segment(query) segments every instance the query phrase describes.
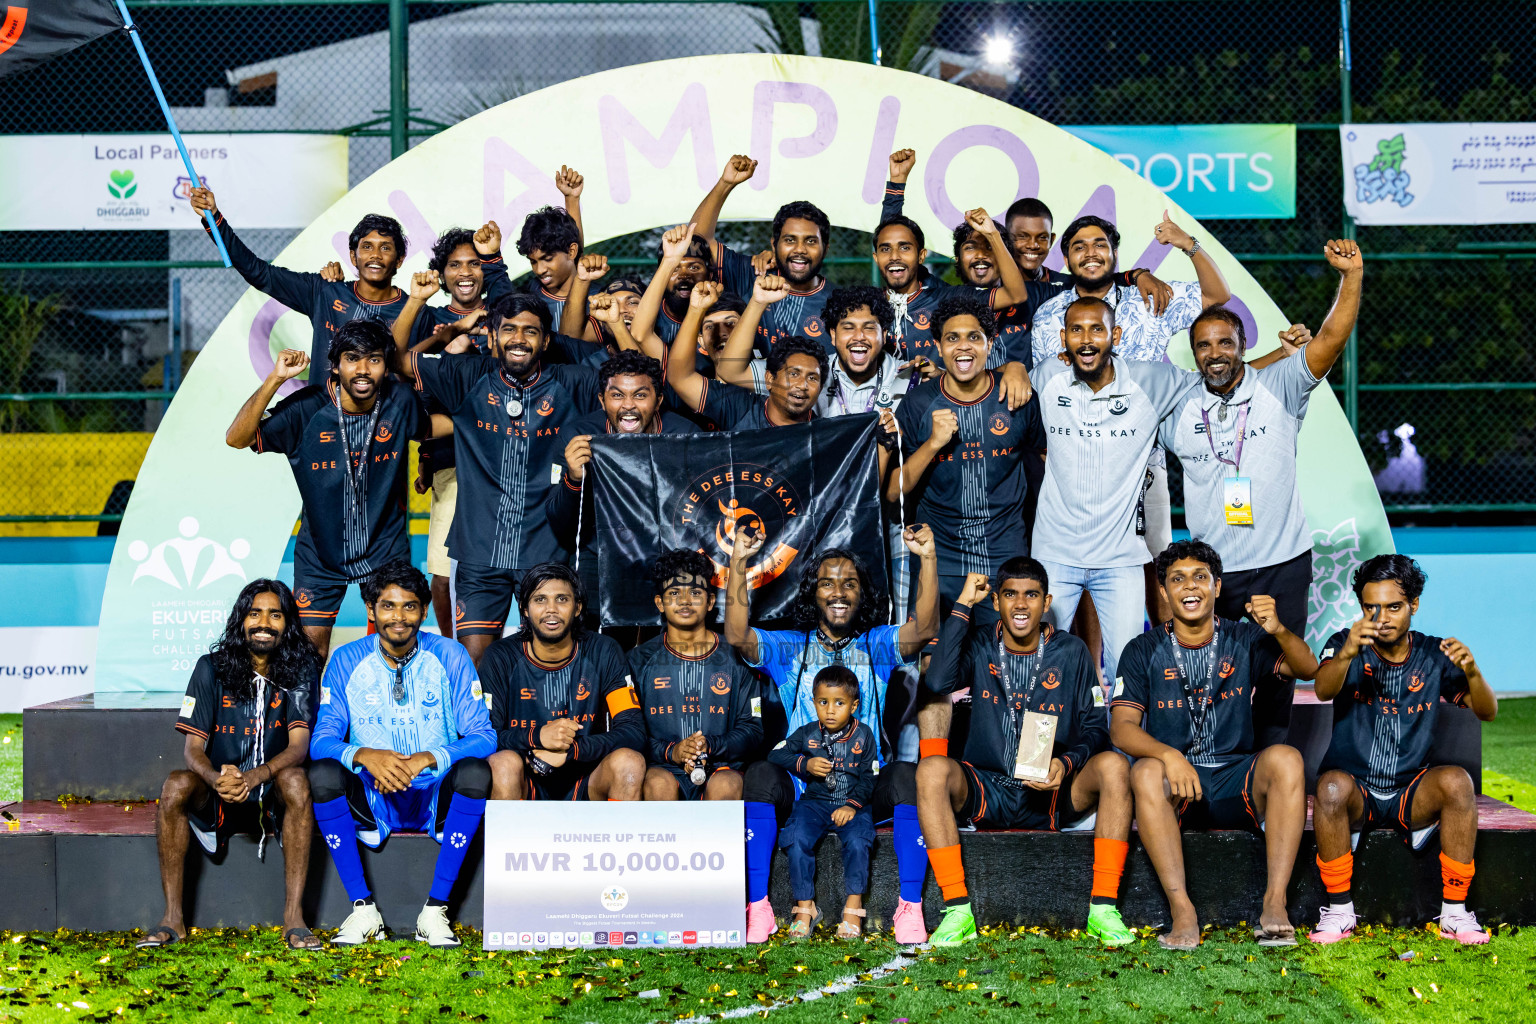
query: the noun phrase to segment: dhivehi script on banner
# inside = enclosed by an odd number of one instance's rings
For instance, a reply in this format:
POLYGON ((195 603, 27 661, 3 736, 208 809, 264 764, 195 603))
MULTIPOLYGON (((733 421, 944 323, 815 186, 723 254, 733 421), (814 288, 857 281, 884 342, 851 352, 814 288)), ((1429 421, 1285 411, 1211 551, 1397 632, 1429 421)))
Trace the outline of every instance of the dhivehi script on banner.
POLYGON ((1536 223, 1536 123, 1487 123, 1341 124, 1340 128, 1346 211, 1362 225, 1428 225, 1536 223))
MULTIPOLYGON (((198 228, 198 221, 188 202, 192 183, 170 134, 104 135, 0 135, 0 230, 158 230, 198 228)), ((348 140, 346 136, 292 133, 249 133, 245 134, 188 134, 183 137, 198 174, 226 208, 240 211, 241 228, 302 228, 309 224, 348 191, 348 140)))

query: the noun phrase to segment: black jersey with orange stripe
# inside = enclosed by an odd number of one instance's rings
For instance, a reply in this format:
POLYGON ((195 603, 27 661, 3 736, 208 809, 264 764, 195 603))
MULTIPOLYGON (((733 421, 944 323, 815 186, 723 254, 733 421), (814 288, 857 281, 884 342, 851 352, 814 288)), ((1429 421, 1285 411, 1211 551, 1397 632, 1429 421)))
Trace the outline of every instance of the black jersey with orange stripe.
MULTIPOLYGON (((1441 638, 1410 631, 1408 656, 1398 663, 1387 660, 1374 650, 1365 649, 1349 663, 1342 690, 1334 697, 1332 738, 1321 768, 1345 770, 1369 788, 1384 791, 1404 786, 1429 762, 1439 704, 1442 700, 1465 708, 1470 688, 1465 673, 1440 650, 1441 638)), ((1319 661, 1326 665, 1346 643, 1349 631, 1340 629, 1324 645, 1319 661)))
POLYGON ((265 679, 261 694, 263 707, 258 709, 254 685, 250 694, 242 696, 231 693, 218 680, 212 656, 205 654, 197 661, 174 726, 177 731, 206 739, 205 753, 216 770, 229 763, 246 772, 273 759, 287 748, 292 728, 313 729, 319 676, 318 665, 312 678, 290 689, 281 689, 265 679))
POLYGON ((496 641, 488 647, 477 669, 500 748, 528 752, 539 747, 539 732, 546 723, 566 717, 581 727, 570 749, 570 760, 588 771, 615 749, 624 748, 645 752, 645 727, 624 656, 616 640, 600 634, 582 634, 570 656, 559 664, 548 664, 535 659, 529 642, 517 635, 496 641))
POLYGON ((627 660, 644 716, 648 740, 648 757, 652 763, 669 764, 672 747, 683 738, 701 732, 705 736, 710 764, 736 767, 760 754, 762 740, 760 684, 756 675, 718 635, 713 635, 714 646, 707 654, 691 658, 672 649, 664 633, 631 650, 627 660))

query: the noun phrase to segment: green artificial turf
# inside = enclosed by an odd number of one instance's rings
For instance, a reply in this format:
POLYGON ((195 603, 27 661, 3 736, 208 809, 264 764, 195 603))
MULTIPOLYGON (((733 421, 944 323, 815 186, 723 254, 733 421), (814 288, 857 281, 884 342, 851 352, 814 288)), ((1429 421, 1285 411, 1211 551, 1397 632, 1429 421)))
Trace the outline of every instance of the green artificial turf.
POLYGON ((0 803, 20 801, 22 793, 22 716, 18 714, 2 714, 0 718, 0 803))
POLYGON ((1495 721, 1482 724, 1483 764, 1484 768, 1536 787, 1536 697, 1500 700, 1495 721))

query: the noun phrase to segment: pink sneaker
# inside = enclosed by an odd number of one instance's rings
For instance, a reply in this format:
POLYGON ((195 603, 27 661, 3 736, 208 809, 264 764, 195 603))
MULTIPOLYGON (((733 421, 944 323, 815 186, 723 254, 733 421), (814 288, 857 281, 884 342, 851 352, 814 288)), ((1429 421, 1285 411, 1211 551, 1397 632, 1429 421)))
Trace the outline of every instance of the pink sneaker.
POLYGON ((777 925, 773 909, 768 898, 765 898, 747 905, 747 915, 746 942, 754 944, 766 943, 771 935, 777 931, 777 925))
POLYGON ((899 900, 892 921, 895 939, 899 944, 912 945, 928 942, 928 933, 925 926, 922 905, 916 902, 899 900))
POLYGON ((1472 912, 1464 909, 1455 913, 1443 914, 1440 918, 1440 938, 1445 939, 1453 939, 1462 945, 1485 944, 1490 941, 1490 936, 1480 924, 1472 912))
POLYGON ((1338 909, 1330 905, 1325 905, 1322 909, 1318 925, 1311 930, 1308 936, 1313 944, 1331 944, 1342 940, 1351 936, 1357 925, 1357 917, 1352 913, 1338 909))

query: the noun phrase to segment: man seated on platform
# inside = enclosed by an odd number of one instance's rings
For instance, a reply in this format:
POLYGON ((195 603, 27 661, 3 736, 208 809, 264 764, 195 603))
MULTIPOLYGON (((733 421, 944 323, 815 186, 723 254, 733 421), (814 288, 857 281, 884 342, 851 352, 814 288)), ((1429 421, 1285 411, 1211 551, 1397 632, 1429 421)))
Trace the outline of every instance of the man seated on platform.
POLYGON ((651 568, 655 602, 664 623, 664 632, 629 652, 629 668, 645 718, 649 761, 642 794, 646 800, 743 799, 743 763, 760 754, 763 738, 759 679, 708 624, 716 602, 713 562, 699 550, 676 549, 662 552, 651 568))
POLYGON ((1466 905, 1478 823, 1475 788, 1468 772, 1459 765, 1433 764, 1431 750, 1440 701, 1471 708, 1481 722, 1495 719, 1498 700, 1467 647, 1457 639, 1426 636, 1411 627, 1427 577, 1413 559, 1394 553, 1370 558, 1355 571, 1352 584, 1364 615, 1349 629, 1336 632, 1324 645, 1315 686, 1316 697, 1334 702, 1332 741, 1321 766, 1314 803, 1317 861, 1328 899, 1310 939, 1323 945, 1349 937, 1357 923, 1352 897, 1353 851, 1361 833, 1380 826, 1397 830, 1416 852, 1440 829, 1443 895, 1439 935, 1463 944, 1487 944, 1489 935, 1466 905))
POLYGON ((920 760, 916 775, 919 818, 930 862, 946 903, 944 918, 930 941, 948 947, 976 940, 977 932, 961 856, 958 819, 988 829, 1094 830, 1093 882, 1086 930, 1108 947, 1124 946, 1134 940, 1116 905, 1127 852, 1132 813, 1128 762, 1110 748, 1104 699, 1090 654, 1082 641, 1043 622, 1050 603, 1048 576, 1037 560, 1015 555, 1001 566, 991 598, 999 622, 973 629, 971 608, 992 590, 985 574, 970 574, 943 629, 922 685, 932 694, 944 696, 968 686, 971 696, 970 726, 960 761, 936 751, 920 760))
POLYGON ((485 759, 496 746, 475 668, 464 648, 453 640, 419 631, 430 602, 430 585, 420 571, 404 560, 385 565, 365 582, 362 595, 375 633, 338 648, 326 669, 321 690, 309 775, 319 829, 354 908, 332 941, 336 945, 356 945, 388 935, 363 871, 358 840, 377 850, 394 830, 427 831, 440 845, 429 896, 417 919, 415 938, 438 948, 459 946, 448 919, 447 904, 470 843, 482 822, 491 773, 485 759))
POLYGON ((1217 829, 1252 828, 1263 830, 1268 873, 1261 914, 1253 935, 1261 945, 1296 945, 1295 933, 1287 912, 1286 894, 1306 818, 1304 763, 1297 749, 1278 743, 1255 753, 1253 719, 1256 692, 1281 684, 1277 676, 1312 679, 1317 664, 1304 640, 1284 628, 1271 597, 1253 594, 1245 607, 1253 622, 1225 620, 1215 615, 1222 570, 1220 556, 1204 542, 1184 540, 1169 545, 1155 560, 1156 576, 1173 610, 1173 618, 1127 643, 1119 662, 1112 700, 1111 741, 1137 760, 1130 771, 1138 832, 1169 902, 1171 927, 1158 941, 1165 949, 1192 950, 1201 942, 1200 924, 1186 886, 1181 828, 1217 829))
POLYGON ((480 662, 497 746, 489 761, 493 776, 493 800, 639 800, 645 771, 644 724, 621 648, 611 637, 583 630, 584 590, 574 569, 563 563, 550 562, 531 567, 519 581, 517 600, 522 622, 517 633, 490 644, 480 662))
POLYGON ((322 943, 306 926, 301 905, 313 832, 310 793, 303 767, 308 752, 320 666, 319 657, 300 626, 294 598, 285 583, 260 578, 244 586, 227 620, 222 635, 197 662, 174 728, 185 734, 185 768, 170 772, 157 806, 157 846, 167 909, 159 924, 137 944, 140 949, 171 945, 186 937, 182 900, 185 857, 192 834, 210 857, 221 854, 232 834, 255 831, 261 838, 257 856, 262 856, 267 833, 281 829, 285 873, 284 940, 290 949, 318 949, 322 943))

